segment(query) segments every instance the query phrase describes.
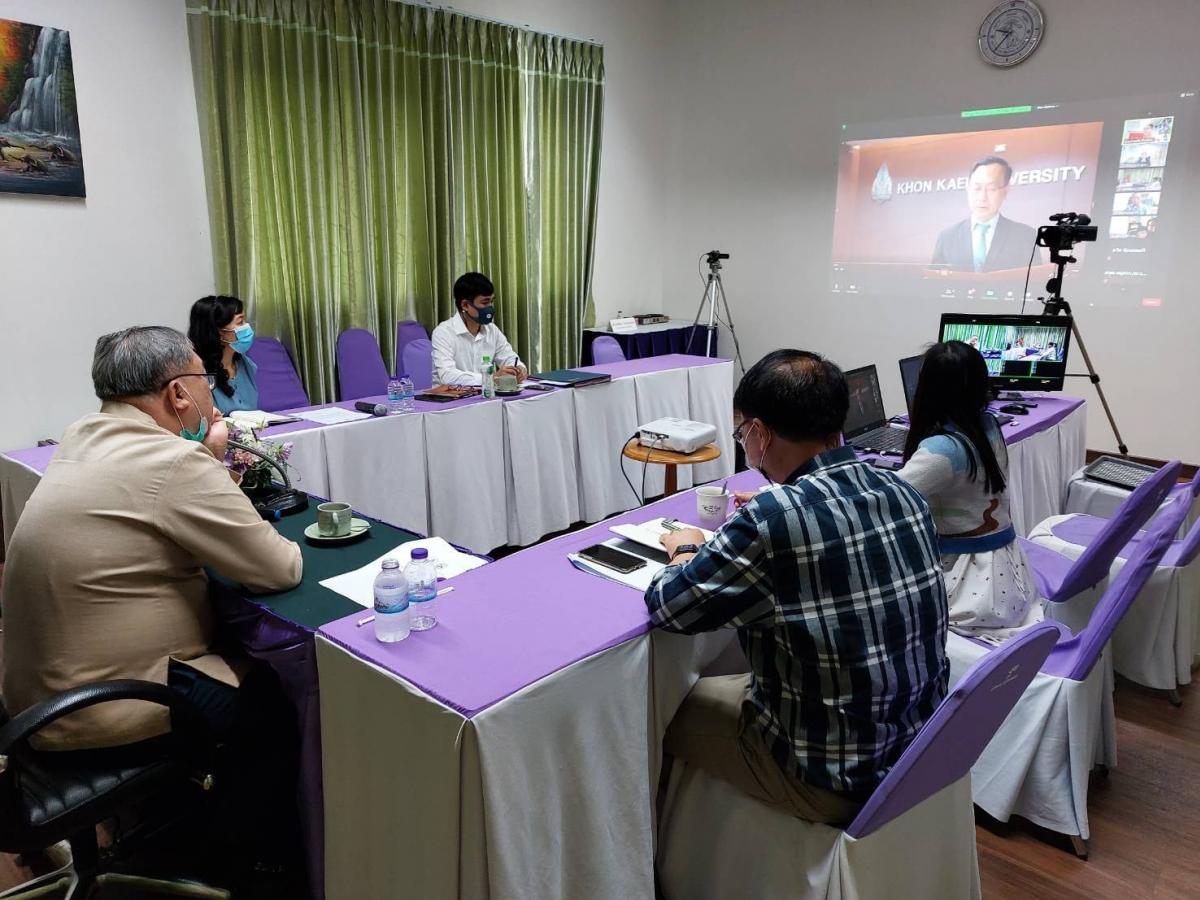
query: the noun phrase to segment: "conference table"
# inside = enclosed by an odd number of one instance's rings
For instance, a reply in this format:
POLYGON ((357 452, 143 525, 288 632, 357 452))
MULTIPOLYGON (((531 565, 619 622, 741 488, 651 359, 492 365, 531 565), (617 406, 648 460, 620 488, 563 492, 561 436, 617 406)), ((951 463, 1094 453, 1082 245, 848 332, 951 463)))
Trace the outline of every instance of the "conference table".
MULTIPOLYGON (((353 614, 318 629, 326 814, 326 885, 329 896, 520 897, 653 897, 654 805, 665 728, 700 672, 729 646, 733 631, 690 637, 651 631, 641 592, 576 569, 566 555, 611 536, 609 526, 666 516, 695 521, 695 495, 690 490, 528 549, 456 578, 454 591, 444 597, 438 628, 397 644, 381 645, 353 614), (374 852, 363 852, 380 835, 412 833, 420 839, 395 841, 374 852)), ((1025 528, 1060 509, 1065 480, 1084 455, 1083 401, 1058 397, 1040 401, 1036 412, 1007 426, 1014 511, 1025 528)), ((765 483, 759 474, 745 471, 729 479, 730 490, 755 490, 765 483)))
MULTIPOLYGON (((591 522, 641 504, 622 474, 622 465, 640 487, 640 466, 622 462, 622 449, 639 424, 667 416, 714 424, 721 457, 680 472, 680 487, 727 476, 733 472, 732 410, 733 362, 725 359, 671 354, 581 368, 611 376, 610 382, 540 393, 526 389, 519 398, 484 399, 477 396, 444 403, 417 400, 413 412, 331 425, 302 421, 262 430, 266 439, 291 441, 295 447, 289 464, 300 476, 297 486, 311 493, 350 503, 354 508, 415 532, 440 536, 451 542, 483 553, 503 545, 523 546, 582 521, 591 522)), ((663 492, 663 467, 653 465, 647 474, 646 495, 655 496, 663 492)), ((289 416, 332 407, 354 410, 354 401, 283 411, 289 416)), ((371 397, 366 402, 385 402, 385 397, 371 397)))

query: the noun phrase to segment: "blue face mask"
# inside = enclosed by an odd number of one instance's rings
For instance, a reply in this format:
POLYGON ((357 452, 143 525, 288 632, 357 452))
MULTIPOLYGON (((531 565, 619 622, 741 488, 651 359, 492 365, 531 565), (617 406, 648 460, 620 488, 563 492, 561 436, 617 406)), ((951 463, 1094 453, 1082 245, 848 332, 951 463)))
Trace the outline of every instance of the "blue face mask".
POLYGON ((244 324, 235 328, 234 335, 235 339, 230 345, 234 351, 243 354, 247 353, 251 347, 255 337, 255 333, 253 327, 248 324, 244 324))
MULTIPOLYGON (((208 433, 208 419, 200 413, 200 420, 196 430, 193 432, 185 427, 176 409, 175 413, 181 426, 180 436, 186 440, 198 442, 203 442, 208 433)), ((195 401, 186 388, 182 388, 192 402, 195 407, 195 401)))
POLYGON ((485 307, 473 307, 477 320, 481 326, 489 324, 494 320, 495 314, 495 308, 493 304, 485 307))

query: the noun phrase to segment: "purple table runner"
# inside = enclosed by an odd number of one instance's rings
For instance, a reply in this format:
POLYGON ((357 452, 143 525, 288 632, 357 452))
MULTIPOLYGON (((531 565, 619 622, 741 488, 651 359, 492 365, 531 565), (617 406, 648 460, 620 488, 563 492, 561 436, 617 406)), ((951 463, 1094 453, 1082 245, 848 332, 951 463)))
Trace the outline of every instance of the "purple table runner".
MULTIPOLYGON (((674 516, 687 523, 697 520, 694 493, 684 492, 559 538, 553 539, 452 579, 456 590, 440 598, 438 627, 395 644, 378 643, 370 627, 357 627, 358 613, 323 626, 317 632, 356 655, 408 681, 469 718, 519 690, 575 662, 649 631, 649 617, 640 592, 575 569, 566 555, 615 536, 607 529, 612 524, 646 521, 657 516, 674 516)), ((729 489, 753 490, 765 482, 757 473, 746 472, 730 478, 729 489)))

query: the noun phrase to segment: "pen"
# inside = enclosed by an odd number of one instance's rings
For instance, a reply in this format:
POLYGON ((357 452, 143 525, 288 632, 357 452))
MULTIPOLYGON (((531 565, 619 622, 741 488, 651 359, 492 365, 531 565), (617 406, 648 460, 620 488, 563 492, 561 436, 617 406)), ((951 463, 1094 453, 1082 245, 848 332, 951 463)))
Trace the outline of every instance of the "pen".
MULTIPOLYGON (((357 620, 356 627, 362 627, 374 621, 376 616, 372 614, 357 620)), ((437 591, 437 596, 440 596, 454 590, 454 586, 448 586, 437 591)))

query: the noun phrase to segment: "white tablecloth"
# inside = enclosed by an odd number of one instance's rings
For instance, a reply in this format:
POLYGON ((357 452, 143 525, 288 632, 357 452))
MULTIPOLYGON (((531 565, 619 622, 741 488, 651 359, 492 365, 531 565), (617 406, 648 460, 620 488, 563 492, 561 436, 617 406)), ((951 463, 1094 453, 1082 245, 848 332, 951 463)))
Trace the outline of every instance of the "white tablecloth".
POLYGON ((1063 512, 1068 478, 1084 462, 1086 451, 1086 406, 1080 406, 1051 428, 1029 436, 1008 447, 1010 482, 1009 495, 1014 527, 1019 535, 1027 536, 1034 527, 1045 518, 1063 512))
MULTIPOLYGON (((1173 690, 1192 681, 1191 672, 1200 640, 1200 560, 1187 567, 1158 566, 1114 630, 1110 646, 1113 671, 1142 685, 1163 690, 1173 690)), ((1047 604, 1047 617, 1059 620, 1077 634, 1087 625, 1103 591, 1124 566, 1126 560, 1119 556, 1112 564, 1109 578, 1065 602, 1047 604)), ((1071 516, 1061 516, 1044 521, 1031 535, 1031 540, 1071 559, 1076 559, 1085 551, 1083 546, 1064 540, 1053 533, 1054 526, 1071 516)))
POLYGON ((508 512, 507 543, 516 546, 531 544, 546 534, 565 529, 581 519, 580 469, 577 448, 576 404, 573 393, 591 390, 583 387, 504 404, 505 428, 507 504, 508 512))
MULTIPOLYGON (((425 414, 426 471, 413 471, 412 478, 427 478, 430 513, 430 533, 460 546, 483 552, 508 543, 507 485, 505 481, 504 402, 476 404, 425 414)), ((331 458, 331 469, 341 463, 331 458)))
MULTIPOLYGON (((1116 729, 1112 698, 1113 680, 1109 652, 1107 648, 1087 678, 1081 682, 1039 672, 972 768, 972 791, 975 803, 998 820, 1006 821, 1014 814, 1063 834, 1089 838, 1087 799, 1089 776, 1094 765, 1116 766, 1116 729)), ((952 632, 947 642, 952 688, 988 649, 952 632)))
MULTIPOLYGON (((1078 513, 1106 519, 1113 517, 1119 507, 1130 495, 1131 491, 1108 484, 1086 478, 1081 468, 1075 472, 1068 481, 1063 513, 1078 513)), ((1191 525, 1200 518, 1200 497, 1193 504, 1177 536, 1181 540, 1191 525)), ((1180 484, 1161 505, 1158 512, 1168 508, 1179 492, 1190 490, 1190 485, 1180 484)), ((1158 513, 1144 526, 1149 530, 1158 513)))
POLYGON ((636 432, 638 424, 635 383, 632 378, 622 378, 603 384, 574 389, 575 418, 579 459, 581 510, 583 520, 589 523, 599 521, 608 515, 627 510, 639 505, 639 500, 630 489, 622 472, 622 465, 631 481, 637 464, 622 457, 623 447, 636 432))

